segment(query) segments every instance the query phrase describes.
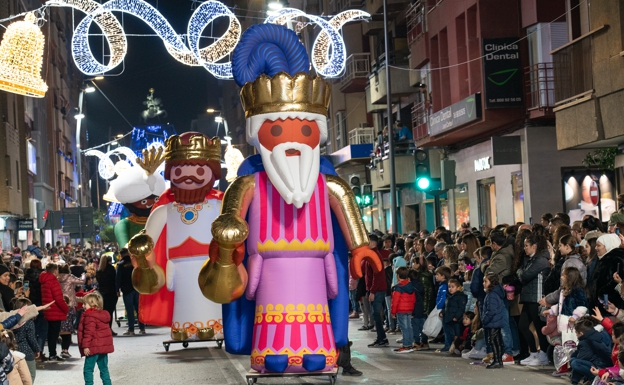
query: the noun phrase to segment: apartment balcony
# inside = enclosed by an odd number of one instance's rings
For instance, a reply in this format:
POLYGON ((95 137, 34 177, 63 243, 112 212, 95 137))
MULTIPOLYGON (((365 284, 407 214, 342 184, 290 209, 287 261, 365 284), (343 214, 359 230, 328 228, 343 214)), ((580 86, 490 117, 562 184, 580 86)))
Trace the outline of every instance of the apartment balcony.
POLYGON ((376 35, 383 31, 384 28, 383 21, 376 21, 371 19, 367 22, 362 23, 362 31, 363 35, 367 36, 371 36, 376 35))
POLYGON ((367 113, 379 113, 386 110, 387 106, 385 103, 381 104, 373 104, 372 99, 379 100, 378 92, 376 87, 372 87, 368 84, 365 89, 367 113))
POLYGON ((430 103, 426 101, 423 101, 419 103, 414 103, 411 113, 412 119, 412 123, 414 140, 418 141, 429 137, 428 120, 429 115, 430 111, 430 103))
POLYGON ((369 144, 373 144, 376 136, 374 127, 359 127, 352 130, 348 132, 348 141, 349 145, 369 144))
MULTIPOLYGON (((372 15, 379 14, 383 14, 383 0, 365 0, 366 2, 365 10, 372 15)), ((389 13, 392 12, 403 11, 407 8, 407 4, 409 4, 410 0, 387 0, 387 10, 389 13)))
POLYGON ((407 31, 408 31, 407 37, 409 46, 412 43, 422 36, 423 36, 426 31, 426 18, 425 5, 422 1, 417 1, 412 4, 409 7, 406 14, 407 31))
MULTIPOLYGON (((410 84, 410 79, 409 70, 405 67, 399 68, 392 66, 394 67, 390 67, 390 76, 391 86, 392 102, 398 102, 401 96, 407 96, 415 92, 415 90, 410 84)), ((386 103, 387 85, 385 73, 385 64, 376 71, 369 75, 369 90, 372 104, 386 103)))
POLYGON ((555 105, 554 67, 553 63, 538 63, 525 68, 525 83, 527 95, 529 118, 533 120, 546 119, 554 119, 553 109, 555 105))
POLYGON ((349 56, 346 61, 345 68, 345 75, 341 78, 340 85, 340 91, 344 93, 364 92, 368 81, 368 76, 370 72, 370 53, 357 53, 349 56))
POLYGON ((347 10, 362 9, 364 6, 364 0, 330 0, 330 5, 335 13, 339 13, 347 10))
MULTIPOLYGON (((395 156, 395 169, 396 185, 413 184, 415 180, 415 173, 414 158, 412 153, 408 152, 403 154, 397 153, 395 156)), ((385 157, 377 161, 377 159, 375 168, 371 169, 370 174, 373 191, 385 190, 390 188, 389 160, 385 157)))
POLYGON ((592 36, 581 39, 573 41, 553 51, 554 82, 555 100, 558 106, 575 100, 594 90, 593 89, 592 36))

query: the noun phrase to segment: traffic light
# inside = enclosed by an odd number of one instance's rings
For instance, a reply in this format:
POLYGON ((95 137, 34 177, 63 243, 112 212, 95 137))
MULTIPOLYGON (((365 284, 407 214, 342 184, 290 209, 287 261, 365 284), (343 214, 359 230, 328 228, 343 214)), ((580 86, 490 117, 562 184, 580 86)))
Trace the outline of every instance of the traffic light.
POLYGON ((427 150, 417 149, 414 155, 415 159, 416 188, 421 191, 428 191, 431 186, 431 178, 430 163, 429 154, 427 150))
POLYGON ((361 186, 362 188, 362 207, 367 207, 372 205, 373 203, 373 196, 372 185, 370 184, 365 184, 361 186))
POLYGON ((362 203, 362 199, 361 188, 360 178, 358 174, 353 174, 349 176, 349 183, 353 192, 355 196, 356 202, 359 207, 362 203))

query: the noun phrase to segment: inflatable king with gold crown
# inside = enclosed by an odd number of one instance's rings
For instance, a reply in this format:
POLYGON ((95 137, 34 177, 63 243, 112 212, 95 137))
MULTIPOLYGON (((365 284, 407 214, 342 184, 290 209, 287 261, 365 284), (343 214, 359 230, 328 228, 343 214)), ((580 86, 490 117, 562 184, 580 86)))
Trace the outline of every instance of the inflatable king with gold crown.
POLYGON ((226 350, 232 354, 251 354, 251 368, 260 372, 321 372, 333 370, 338 349, 347 344, 348 310, 348 251, 353 255, 352 275, 361 277, 361 262, 366 258, 377 272, 382 267, 376 253, 369 249, 367 235, 353 194, 348 184, 338 177, 330 163, 320 157, 320 147, 328 137, 326 119, 331 91, 330 83, 309 74, 310 63, 306 50, 294 32, 282 26, 263 24, 250 27, 243 35, 233 54, 232 62, 234 78, 241 88, 241 98, 246 116, 246 139, 259 152, 241 164, 237 178, 226 191, 220 216, 213 222, 210 260, 203 265, 199 283, 206 297, 225 304, 223 308, 226 350), (233 279, 225 273, 234 271, 232 265, 239 266, 240 281, 247 284, 243 295, 234 285, 229 293, 223 292, 221 283, 233 279))
POLYGON ((198 132, 188 132, 181 135, 170 136, 164 144, 165 178, 171 182, 171 188, 163 192, 147 220, 144 232, 132 238, 128 244, 129 252, 137 259, 132 278, 135 289, 141 294, 139 302, 139 318, 141 322, 152 325, 171 326, 171 338, 178 341, 193 340, 224 340, 221 305, 205 298, 197 284, 199 271, 209 254, 209 247, 212 237, 209 228, 220 212, 223 193, 212 188, 221 175, 221 144, 219 138, 210 139, 198 132))

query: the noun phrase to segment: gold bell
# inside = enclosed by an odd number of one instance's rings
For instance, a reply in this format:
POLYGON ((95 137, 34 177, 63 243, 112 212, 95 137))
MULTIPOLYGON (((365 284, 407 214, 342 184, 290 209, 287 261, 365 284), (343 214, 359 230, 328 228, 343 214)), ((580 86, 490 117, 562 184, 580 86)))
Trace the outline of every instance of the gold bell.
POLYGON ((41 71, 43 60, 45 40, 44 36, 37 25, 37 19, 33 13, 27 13, 25 20, 15 22, 9 25, 0 44, 0 90, 4 90, 12 93, 34 97, 43 97, 48 88, 41 76, 41 71))

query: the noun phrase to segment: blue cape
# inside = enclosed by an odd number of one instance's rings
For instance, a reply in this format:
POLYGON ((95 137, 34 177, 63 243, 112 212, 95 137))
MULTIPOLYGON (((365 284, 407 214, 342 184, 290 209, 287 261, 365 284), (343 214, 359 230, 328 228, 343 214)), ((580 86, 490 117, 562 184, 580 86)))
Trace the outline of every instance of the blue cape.
MULTIPOLYGON (((344 346, 348 343, 348 277, 348 249, 344 236, 340 230, 340 225, 332 212, 332 224, 334 231, 334 255, 337 269, 339 290, 336 298, 328 300, 328 305, 331 316, 332 327, 337 348, 344 346)), ((226 351, 231 354, 251 355, 252 343, 255 310, 255 301, 249 301, 244 295, 232 303, 223 305, 223 321, 226 351)), ((245 160, 239 168, 238 175, 242 176, 264 171, 260 155, 253 155, 245 160)), ((337 175, 333 166, 327 159, 321 157, 320 172, 327 175, 337 175)), ((243 263, 246 268, 248 255, 246 253, 243 263)))

